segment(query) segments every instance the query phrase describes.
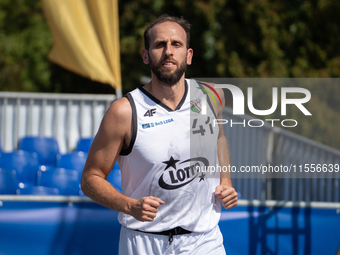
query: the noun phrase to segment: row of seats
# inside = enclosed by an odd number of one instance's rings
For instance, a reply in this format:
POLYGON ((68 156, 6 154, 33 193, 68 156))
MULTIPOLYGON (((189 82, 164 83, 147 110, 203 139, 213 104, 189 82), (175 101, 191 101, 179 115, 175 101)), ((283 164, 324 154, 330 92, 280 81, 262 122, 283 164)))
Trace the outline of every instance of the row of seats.
POLYGON ((57 157, 66 157, 76 164, 76 160, 77 162, 79 157, 80 164, 82 164, 84 156, 83 154, 79 153, 80 152, 88 153, 94 137, 88 138, 80 138, 77 144, 76 151, 78 153, 69 153, 65 155, 60 155, 59 147, 57 140, 53 137, 32 136, 28 136, 21 139, 20 140, 18 149, 30 152, 36 152, 41 165, 52 166, 56 166, 56 160, 61 159, 57 157))
MULTIPOLYGON (((25 137, 20 140, 18 150, 11 152, 0 152, 0 194, 20 194, 43 195, 83 195, 80 189, 80 178, 82 170, 85 164, 88 152, 92 142, 93 138, 80 138, 77 147, 77 151, 64 154, 60 154, 58 144, 56 138, 46 137, 25 137)), ((116 164, 107 179, 115 188, 121 191, 120 181, 121 177, 120 173, 119 166, 116 164)))
MULTIPOLYGON (((11 195, 15 194, 22 195, 72 195, 74 196, 83 195, 83 194, 80 188, 80 173, 75 170, 66 169, 62 168, 53 168, 51 167, 47 168, 44 166, 40 166, 40 170, 37 171, 36 176, 36 181, 33 185, 33 183, 18 182, 16 170, 12 170, 4 169, 0 168, 0 194, 4 194, 11 195)), ((118 191, 122 192, 120 184, 121 178, 119 169, 113 169, 107 179, 118 191)))
POLYGON ((36 173, 41 165, 50 168, 63 168, 73 170, 80 172, 82 171, 86 161, 87 153, 81 151, 77 152, 73 152, 65 154, 58 154, 56 157, 56 163, 53 165, 47 165, 40 163, 42 162, 38 156, 36 152, 32 152, 21 150, 10 152, 2 152, 0 155, 0 167, 6 169, 12 170, 16 170, 17 174, 17 178, 20 182, 29 183, 35 183, 36 179, 36 173))

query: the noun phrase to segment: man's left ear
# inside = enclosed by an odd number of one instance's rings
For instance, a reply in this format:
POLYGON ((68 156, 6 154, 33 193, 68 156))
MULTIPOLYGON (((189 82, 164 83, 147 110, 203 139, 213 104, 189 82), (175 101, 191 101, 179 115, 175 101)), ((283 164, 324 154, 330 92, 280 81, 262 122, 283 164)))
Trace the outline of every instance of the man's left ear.
POLYGON ((142 57, 144 64, 149 64, 149 58, 148 51, 144 48, 143 47, 142 53, 142 57))
POLYGON ((191 65, 192 61, 193 53, 193 51, 190 47, 187 51, 187 65, 191 65))

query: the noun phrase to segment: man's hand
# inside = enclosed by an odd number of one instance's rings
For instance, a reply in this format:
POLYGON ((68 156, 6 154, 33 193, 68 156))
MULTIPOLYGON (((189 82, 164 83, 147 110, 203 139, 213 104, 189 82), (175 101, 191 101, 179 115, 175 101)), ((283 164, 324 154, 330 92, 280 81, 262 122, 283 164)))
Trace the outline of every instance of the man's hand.
POLYGON ((139 200, 137 200, 135 204, 131 207, 131 210, 130 215, 131 215, 136 219, 143 222, 146 221, 153 221, 156 216, 157 211, 158 213, 158 208, 161 204, 165 203, 159 198, 151 196, 147 197, 144 197, 139 200))
POLYGON ((225 209, 229 209, 235 207, 238 203, 237 193, 234 188, 224 185, 220 185, 216 187, 215 191, 215 195, 221 200, 222 204, 225 208, 225 209))

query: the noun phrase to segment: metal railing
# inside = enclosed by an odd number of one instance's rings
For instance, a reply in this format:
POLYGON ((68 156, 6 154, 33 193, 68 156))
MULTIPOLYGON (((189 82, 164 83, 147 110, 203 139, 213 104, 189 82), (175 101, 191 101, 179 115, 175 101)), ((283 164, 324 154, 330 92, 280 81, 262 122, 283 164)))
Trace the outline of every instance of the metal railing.
POLYGON ((283 129, 274 128, 273 131, 275 135, 275 149, 273 155, 273 163, 277 165, 286 165, 291 164, 297 167, 299 171, 312 170, 311 167, 315 168, 319 168, 320 172, 316 178, 308 178, 311 174, 311 172, 305 173, 304 178, 274 179, 273 182, 273 199, 287 200, 292 201, 313 201, 336 202, 340 202, 340 171, 335 172, 334 170, 326 173, 322 171, 322 166, 339 166, 340 162, 340 151, 295 134, 283 129))
MULTIPOLYGON (((231 164, 238 169, 242 166, 280 166, 290 166, 303 167, 307 164, 313 164, 321 166, 325 164, 333 166, 340 163, 340 151, 291 132, 281 128, 273 127, 267 123, 257 129, 241 123, 247 123, 252 117, 245 115, 241 116, 233 115, 231 108, 225 108, 223 117, 230 122, 231 118, 236 124, 230 127, 230 124, 224 126, 224 131, 228 140, 231 164)), ((238 172, 232 173, 233 183, 237 191, 241 193, 244 199, 295 201, 293 202, 304 201, 340 202, 340 172, 325 173, 321 172, 315 178, 308 178, 308 174, 300 175, 300 178, 296 178, 297 175, 292 175, 285 178, 273 178, 276 176, 268 173, 251 178, 245 178, 238 172)))
POLYGON ((116 99, 115 95, 72 94, 29 93, 5 92, 0 92, 0 135, 2 146, 2 150, 9 151, 17 149, 18 142, 21 137, 28 135, 35 135, 52 136, 57 138, 61 152, 69 151, 74 149, 79 138, 82 137, 89 137, 95 135, 105 112, 112 102, 116 99))

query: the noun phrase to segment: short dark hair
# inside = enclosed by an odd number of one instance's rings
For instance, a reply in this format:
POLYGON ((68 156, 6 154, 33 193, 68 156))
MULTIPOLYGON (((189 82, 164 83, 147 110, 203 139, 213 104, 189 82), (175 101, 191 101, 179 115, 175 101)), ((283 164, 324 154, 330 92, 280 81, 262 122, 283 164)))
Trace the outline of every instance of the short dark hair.
POLYGON ((149 26, 145 29, 144 34, 144 39, 145 49, 149 50, 150 44, 150 37, 149 33, 150 31, 155 25, 169 21, 170 22, 174 22, 178 24, 185 30, 186 34, 186 38, 187 48, 189 48, 190 40, 190 34, 191 24, 182 17, 181 18, 170 16, 166 14, 163 14, 156 19, 151 22, 149 26))

